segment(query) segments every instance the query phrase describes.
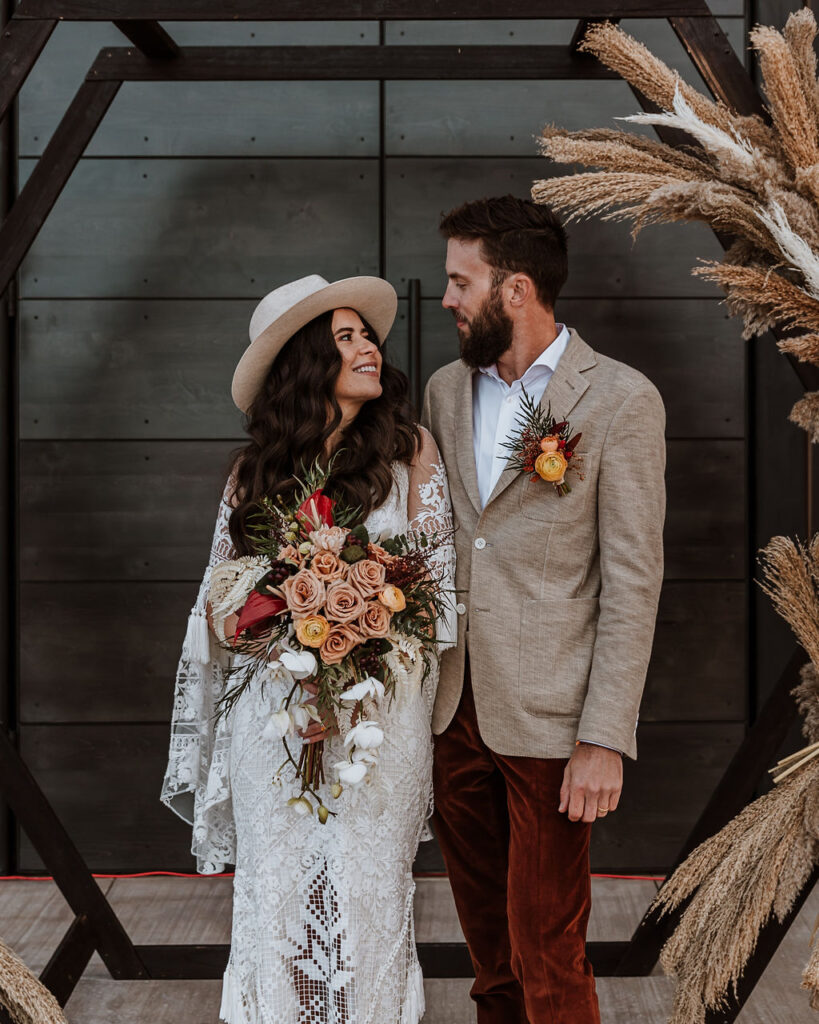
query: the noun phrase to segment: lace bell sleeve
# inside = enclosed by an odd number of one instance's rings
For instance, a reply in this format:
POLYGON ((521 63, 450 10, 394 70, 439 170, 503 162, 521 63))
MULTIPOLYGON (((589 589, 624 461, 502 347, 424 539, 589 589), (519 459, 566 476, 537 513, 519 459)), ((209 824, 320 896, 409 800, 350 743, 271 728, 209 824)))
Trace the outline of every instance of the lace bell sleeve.
POLYGON ((219 563, 237 557, 228 528, 236 482, 232 473, 225 487, 218 511, 209 560, 193 607, 190 613, 175 680, 169 756, 160 796, 160 801, 192 827, 191 853, 196 857, 198 873, 209 874, 223 872, 226 863, 235 863, 235 832, 228 774, 230 742, 230 715, 215 727, 216 702, 224 691, 231 657, 218 643, 208 627, 207 606, 212 570, 219 563))
POLYGON ((441 649, 455 646, 457 641, 457 621, 455 591, 455 551, 453 533, 453 518, 445 467, 436 443, 431 433, 421 426, 422 444, 410 469, 409 477, 408 510, 409 529, 414 532, 443 535, 444 539, 433 555, 432 563, 440 578, 444 599, 444 611, 436 623, 437 638, 441 649))

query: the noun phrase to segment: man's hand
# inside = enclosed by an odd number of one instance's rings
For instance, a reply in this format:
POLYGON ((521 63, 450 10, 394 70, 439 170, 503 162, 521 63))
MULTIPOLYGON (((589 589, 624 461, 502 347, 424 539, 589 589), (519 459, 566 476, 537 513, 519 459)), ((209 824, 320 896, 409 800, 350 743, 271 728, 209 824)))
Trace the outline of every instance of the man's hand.
POLYGON ((568 811, 568 820, 592 822, 617 808, 621 794, 623 777, 622 757, 617 751, 580 741, 566 766, 560 794, 559 812, 568 811))

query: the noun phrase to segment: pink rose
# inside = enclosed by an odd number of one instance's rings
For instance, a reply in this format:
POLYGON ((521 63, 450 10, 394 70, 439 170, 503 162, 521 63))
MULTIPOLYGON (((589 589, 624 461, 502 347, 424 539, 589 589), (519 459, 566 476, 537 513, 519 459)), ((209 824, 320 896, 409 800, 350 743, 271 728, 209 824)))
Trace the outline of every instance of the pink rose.
POLYGON ((349 623, 358 618, 364 611, 365 603, 360 593, 343 580, 336 580, 329 583, 326 588, 325 613, 328 618, 339 623, 349 623))
POLYGON ((374 597, 385 585, 385 566, 370 559, 362 559, 352 565, 348 575, 348 582, 365 598, 374 597))
POLYGON ((320 656, 323 662, 328 665, 337 664, 343 660, 357 644, 362 643, 362 637, 353 626, 346 624, 334 624, 319 651, 320 656))
POLYGON ((389 632, 390 627, 391 615, 387 607, 379 601, 368 601, 364 612, 358 619, 358 627, 363 637, 368 638, 377 638, 386 636, 389 632))
POLYGON ((381 546, 370 542, 367 547, 367 554, 370 559, 385 567, 389 567, 397 560, 397 556, 391 555, 381 546))
POLYGON ((321 550, 311 559, 310 568, 313 573, 327 583, 337 579, 341 579, 347 574, 347 565, 343 562, 332 552, 328 550, 321 550))
POLYGON ((289 609, 295 619, 317 614, 325 602, 326 590, 324 582, 310 570, 302 569, 293 576, 289 577, 280 588, 284 595, 289 609))

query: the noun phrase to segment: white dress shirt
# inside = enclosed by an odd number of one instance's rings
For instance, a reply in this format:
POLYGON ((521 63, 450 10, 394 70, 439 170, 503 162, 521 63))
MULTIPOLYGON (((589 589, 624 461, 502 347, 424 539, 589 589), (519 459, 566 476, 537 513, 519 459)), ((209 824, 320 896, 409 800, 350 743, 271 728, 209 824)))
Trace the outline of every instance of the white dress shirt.
POLYGON ((520 378, 508 386, 499 375, 496 365, 480 369, 473 383, 473 441, 479 491, 482 508, 486 505, 511 453, 501 445, 518 432, 517 418, 521 412, 522 388, 537 405, 569 341, 569 331, 565 325, 557 324, 559 333, 553 342, 541 353, 520 378))
POLYGON ((565 350, 570 336, 566 324, 556 324, 559 333, 552 343, 540 354, 519 379, 509 385, 499 376, 496 365, 480 369, 473 382, 473 444, 481 506, 485 506, 508 460, 509 450, 501 446, 521 428, 517 421, 522 412, 522 389, 526 392, 536 405, 540 403, 547 385, 565 350))

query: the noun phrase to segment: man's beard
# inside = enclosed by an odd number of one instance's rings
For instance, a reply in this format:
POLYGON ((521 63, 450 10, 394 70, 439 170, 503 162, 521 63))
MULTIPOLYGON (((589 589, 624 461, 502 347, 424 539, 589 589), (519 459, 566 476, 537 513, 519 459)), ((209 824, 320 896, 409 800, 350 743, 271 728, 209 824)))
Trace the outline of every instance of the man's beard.
POLYGON ((467 334, 461 329, 460 346, 461 359, 470 367, 476 369, 493 365, 511 347, 513 336, 513 322, 503 309, 501 288, 493 288, 489 296, 469 323, 467 334))

